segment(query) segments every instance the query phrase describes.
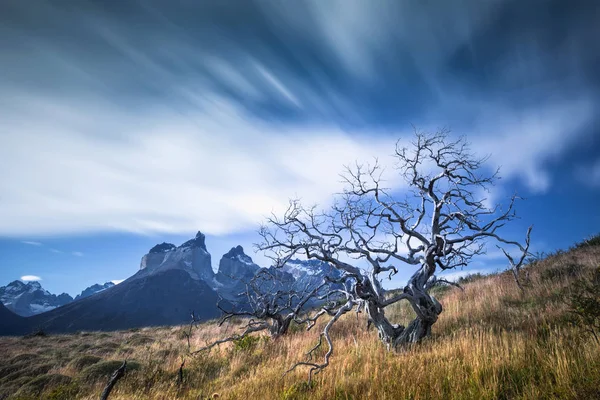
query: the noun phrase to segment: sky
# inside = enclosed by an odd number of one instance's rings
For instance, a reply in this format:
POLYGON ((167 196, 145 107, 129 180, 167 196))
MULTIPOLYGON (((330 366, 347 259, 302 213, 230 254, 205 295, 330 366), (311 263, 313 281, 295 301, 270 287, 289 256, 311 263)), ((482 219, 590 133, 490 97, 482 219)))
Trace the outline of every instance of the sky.
MULTIPOLYGON (((489 167, 500 166, 502 179, 489 194, 499 201, 515 193, 527 199, 516 208, 521 218, 506 231, 508 236, 522 240, 527 226, 533 224, 532 249, 543 253, 563 248, 600 231, 597 199, 600 194, 600 70, 600 4, 591 1, 513 0, 409 1, 322 0, 290 1, 271 0, 177 1, 3 0, 0 4, 0 198, 0 286, 18 278, 37 279, 50 292, 75 294, 95 283, 124 279, 137 272, 141 257, 157 242, 180 244, 202 230, 216 269, 221 255, 240 243, 259 264, 267 263, 263 255, 254 253, 251 245, 259 240, 257 229, 268 213, 281 211, 291 196, 326 206, 342 187, 339 176, 344 164, 376 158, 389 167, 396 139, 410 137, 414 126, 429 132, 447 126, 456 135, 466 135, 476 153, 489 156, 489 167)), ((493 251, 469 267, 468 271, 494 271, 507 263, 493 251)), ((408 268, 396 276, 397 283, 411 274, 408 268)))

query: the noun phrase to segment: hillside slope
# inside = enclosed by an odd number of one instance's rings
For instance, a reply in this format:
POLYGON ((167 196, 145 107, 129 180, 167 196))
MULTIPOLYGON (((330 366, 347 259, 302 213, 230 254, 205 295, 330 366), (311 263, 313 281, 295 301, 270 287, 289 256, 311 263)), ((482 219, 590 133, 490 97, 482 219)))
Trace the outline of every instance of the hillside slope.
MULTIPOLYGON (((106 333, 90 333, 27 338, 0 338, 0 348, 4 356, 0 362, 0 386, 6 395, 22 399, 53 394, 53 398, 96 399, 112 370, 126 357, 135 368, 117 386, 110 399, 205 399, 217 394, 224 399, 535 399, 600 399, 600 346, 569 322, 571 318, 565 303, 574 282, 588 275, 592 269, 600 265, 600 246, 585 246, 566 252, 560 252, 528 267, 532 284, 521 294, 508 273, 468 280, 464 285, 464 292, 454 288, 442 288, 437 294, 445 309, 433 330, 433 337, 425 342, 400 352, 387 352, 377 338, 376 332, 367 330, 364 315, 348 314, 332 331, 336 347, 330 366, 316 377, 312 385, 306 385, 307 371, 300 369, 283 377, 284 371, 316 343, 318 331, 295 331, 290 335, 275 341, 266 339, 226 345, 209 354, 187 359, 184 369, 184 382, 177 384, 178 369, 188 350, 184 327, 154 328, 106 333)), ((191 341, 192 349, 235 329, 236 325, 218 327, 213 323, 205 323, 195 332, 191 341)), ((403 304, 389 311, 399 323, 411 319, 411 311, 403 304)))

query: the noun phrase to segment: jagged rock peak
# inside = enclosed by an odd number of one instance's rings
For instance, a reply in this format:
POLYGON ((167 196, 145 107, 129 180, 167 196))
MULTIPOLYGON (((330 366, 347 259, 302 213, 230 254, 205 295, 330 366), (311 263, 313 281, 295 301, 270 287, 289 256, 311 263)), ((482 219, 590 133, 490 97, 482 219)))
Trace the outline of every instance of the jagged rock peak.
POLYGON ((195 238, 185 242, 179 247, 197 247, 207 251, 206 245, 205 242, 205 236, 202 232, 198 231, 198 232, 195 237, 195 238))
POLYGON ((115 286, 116 285, 112 282, 107 282, 102 285, 98 284, 95 284, 89 287, 84 290, 80 294, 75 297, 75 301, 76 300, 83 298, 88 297, 94 294, 105 290, 115 286))
POLYGON ((237 246, 232 248, 222 257, 231 258, 235 258, 239 255, 245 255, 243 247, 240 245, 237 246))
POLYGON ((227 253, 223 255, 223 258, 227 259, 236 260, 241 262, 245 264, 251 265, 254 264, 252 258, 244 253, 244 249, 241 245, 237 245, 239 246, 234 247, 227 252, 227 253))
POLYGON ((150 249, 149 253, 163 253, 171 251, 177 248, 174 244, 164 242, 160 244, 158 244, 150 249))

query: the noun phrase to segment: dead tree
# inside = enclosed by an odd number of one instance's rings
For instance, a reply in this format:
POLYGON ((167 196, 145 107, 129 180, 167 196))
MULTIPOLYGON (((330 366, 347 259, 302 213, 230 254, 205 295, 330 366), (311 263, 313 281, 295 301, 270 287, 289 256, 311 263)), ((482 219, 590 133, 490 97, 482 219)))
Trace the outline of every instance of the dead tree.
POLYGON ((531 226, 527 231, 524 245, 500 236, 499 229, 515 218, 514 207, 517 197, 512 197, 506 208, 486 206, 485 193, 497 178, 497 172, 485 173, 485 158, 475 158, 464 139, 450 140, 447 130, 432 134, 416 133, 410 148, 402 147, 398 141, 395 151, 396 171, 407 185, 403 196, 383 187, 382 170, 376 161, 373 166, 356 165, 347 169, 344 178, 347 184, 346 190, 336 197, 334 205, 328 211, 317 211, 316 207, 305 207, 297 200, 291 201, 288 209, 281 217, 273 215, 261 229, 262 242, 257 246, 279 265, 294 257, 301 256, 326 262, 343 273, 344 288, 335 290, 344 299, 335 307, 323 308, 305 321, 313 323, 322 316, 330 316, 321 333, 318 344, 308 354, 308 359, 296 364, 292 369, 302 365, 310 367, 310 377, 327 366, 334 349, 329 330, 345 314, 353 310, 366 311, 370 324, 377 328, 381 341, 391 348, 421 341, 429 335, 442 310, 442 305, 429 291, 439 281, 436 272, 467 266, 473 258, 485 252, 487 242, 491 240, 499 244, 508 257, 519 287, 518 273, 528 252, 531 226), (396 274, 401 264, 415 270, 402 290, 393 295, 383 288, 380 276, 396 274), (408 301, 417 316, 406 326, 392 323, 385 315, 386 308, 400 301, 408 301), (312 361, 312 355, 326 341, 328 349, 322 362, 312 361), (511 247, 521 253, 518 258, 510 256, 507 247, 511 247))
MULTIPOLYGON (((320 282, 316 280, 309 280, 300 287, 292 281, 286 278, 286 274, 278 269, 270 269, 262 268, 246 284, 246 290, 239 295, 244 299, 233 303, 232 308, 225 308, 221 299, 217 305, 223 314, 219 321, 219 327, 235 318, 240 318, 243 322, 238 332, 207 344, 203 347, 191 352, 192 355, 205 351, 224 343, 239 340, 252 333, 265 331, 273 338, 277 338, 287 333, 292 322, 303 323, 302 316, 308 310, 308 306, 313 306, 317 302, 321 304, 336 297, 331 292, 331 281, 326 279, 320 282)), ((188 337, 188 347, 192 328, 197 322, 193 314, 188 337)))

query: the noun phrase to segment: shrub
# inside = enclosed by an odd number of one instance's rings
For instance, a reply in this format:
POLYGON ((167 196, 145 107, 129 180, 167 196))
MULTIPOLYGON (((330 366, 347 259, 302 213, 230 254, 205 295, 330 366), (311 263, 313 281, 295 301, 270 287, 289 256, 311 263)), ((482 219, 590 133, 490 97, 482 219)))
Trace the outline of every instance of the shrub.
POLYGON ((154 339, 148 336, 142 334, 136 333, 129 338, 126 343, 133 346, 145 346, 154 343, 155 341, 154 339))
POLYGON ((57 386, 48 392, 44 398, 48 400, 70 400, 75 399, 78 393, 79 389, 76 383, 72 382, 70 383, 64 384, 57 386))
POLYGON ((48 336, 46 332, 40 327, 38 327, 30 333, 25 335, 24 338, 29 339, 29 338, 42 337, 46 337, 48 336))
POLYGON ((237 351, 250 351, 254 349, 260 340, 260 337, 256 336, 246 336, 241 338, 234 341, 233 340, 234 346, 234 350, 237 351))
POLYGON ((486 276, 480 273, 473 273, 465 276, 461 277, 457 280, 457 283, 462 285, 468 283, 481 279, 485 277, 486 276))
MULTIPOLYGON (((87 382, 91 381, 95 381, 107 379, 112 375, 114 371, 118 369, 123 363, 122 361, 114 360, 108 361, 102 361, 87 367, 81 372, 80 376, 82 380, 87 382)), ((138 362, 134 361, 127 361, 127 371, 139 370, 141 366, 138 362)))
POLYGON ((79 371, 87 367, 97 363, 101 361, 103 359, 100 357, 86 354, 75 358, 69 363, 69 367, 79 371))
POLYGON ((543 281, 557 281, 566 278, 573 278, 579 275, 584 269, 583 265, 576 264, 569 264, 565 266, 552 267, 544 270, 543 269, 540 275, 543 281))
POLYGON ((72 380, 71 377, 59 374, 47 374, 36 377, 20 388, 17 394, 20 395, 30 395, 39 396, 42 392, 46 391, 51 390, 62 385, 70 384, 72 380))
POLYGON ((576 249, 595 246, 600 246, 600 233, 598 234, 589 236, 589 237, 585 239, 581 242, 577 243, 573 246, 576 249))
POLYGON ((598 344, 600 344, 600 266, 594 270, 592 277, 579 280, 573 286, 573 290, 569 300, 570 310, 576 317, 576 324, 591 334, 595 339, 598 344))
POLYGON ((0 381, 5 382, 10 382, 18 378, 25 377, 25 376, 32 377, 36 377, 45 374, 55 366, 52 364, 47 363, 39 365, 33 364, 19 364, 15 365, 15 369, 11 372, 6 374, 1 377, 0 381))

